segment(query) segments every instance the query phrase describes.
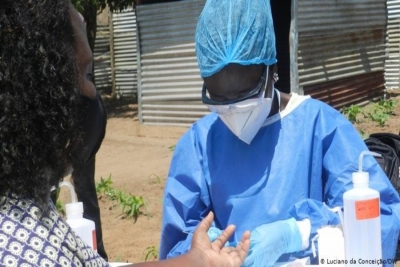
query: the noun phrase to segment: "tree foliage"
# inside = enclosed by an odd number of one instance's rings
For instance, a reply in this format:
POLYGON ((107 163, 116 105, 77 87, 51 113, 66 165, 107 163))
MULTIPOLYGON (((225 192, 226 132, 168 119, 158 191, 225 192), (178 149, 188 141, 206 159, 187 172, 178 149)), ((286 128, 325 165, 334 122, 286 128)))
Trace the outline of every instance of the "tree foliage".
POLYGON ((96 7, 94 8, 98 11, 102 11, 107 5, 109 7, 111 11, 120 11, 129 7, 134 7, 141 0, 72 0, 72 2, 79 12, 84 13, 85 13, 85 9, 89 6, 96 7))

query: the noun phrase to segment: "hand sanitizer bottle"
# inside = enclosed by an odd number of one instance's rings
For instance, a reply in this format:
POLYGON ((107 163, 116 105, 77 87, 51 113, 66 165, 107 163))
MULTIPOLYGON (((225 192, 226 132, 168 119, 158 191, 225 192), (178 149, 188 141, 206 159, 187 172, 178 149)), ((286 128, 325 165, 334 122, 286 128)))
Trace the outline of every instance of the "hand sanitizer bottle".
POLYGON ((95 228, 95 224, 93 221, 83 218, 83 202, 77 202, 74 188, 71 183, 67 181, 64 181, 59 184, 61 188, 61 186, 65 186, 69 187, 70 192, 71 196, 71 203, 66 204, 66 213, 67 219, 66 221, 70 226, 77 236, 78 236, 88 245, 94 250, 97 251, 96 233, 95 228))
POLYGON ((380 154, 368 151, 363 151, 359 157, 359 171, 352 174, 352 179, 354 188, 348 191, 343 194, 344 206, 344 225, 345 251, 346 265, 351 267, 360 266, 364 267, 371 266, 377 266, 382 257, 381 236, 380 205, 380 195, 378 191, 369 188, 369 173, 362 171, 362 164, 364 155, 369 155, 380 156, 380 154))

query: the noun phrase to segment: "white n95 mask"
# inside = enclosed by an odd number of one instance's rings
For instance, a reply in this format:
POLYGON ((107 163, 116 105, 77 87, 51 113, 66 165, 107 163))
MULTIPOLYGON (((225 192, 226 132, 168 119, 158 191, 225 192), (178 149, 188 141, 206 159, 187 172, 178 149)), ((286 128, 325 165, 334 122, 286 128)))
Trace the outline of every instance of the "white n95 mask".
POLYGON ((249 93, 249 96, 245 96, 244 99, 236 102, 223 104, 214 101, 207 96, 207 91, 205 85, 203 85, 202 96, 203 103, 205 103, 210 110, 216 112, 227 127, 241 140, 248 144, 249 144, 257 133, 268 116, 271 110, 275 89, 273 88, 271 93, 271 97, 264 98, 268 82, 269 66, 266 66, 258 86, 249 93))
POLYGON ((272 105, 272 101, 274 96, 274 90, 273 88, 271 98, 264 98, 248 99, 231 105, 227 108, 227 112, 220 112, 223 110, 219 110, 218 114, 220 118, 231 131, 241 140, 248 144, 250 144, 253 139, 270 113, 272 105))

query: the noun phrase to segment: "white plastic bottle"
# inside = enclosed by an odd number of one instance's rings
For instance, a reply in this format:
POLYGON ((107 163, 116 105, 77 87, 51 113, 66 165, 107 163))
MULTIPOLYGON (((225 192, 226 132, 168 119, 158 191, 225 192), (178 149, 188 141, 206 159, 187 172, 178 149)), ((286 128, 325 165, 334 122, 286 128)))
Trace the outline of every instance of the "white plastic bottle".
POLYGON ((354 188, 348 191, 343 194, 344 206, 344 227, 345 249, 346 265, 351 267, 360 266, 364 267, 371 266, 378 266, 379 262, 382 258, 381 235, 380 206, 380 196, 378 191, 369 188, 369 173, 362 171, 362 164, 364 155, 369 155, 380 156, 380 154, 368 151, 363 151, 359 157, 359 171, 352 174, 352 179, 354 188))
POLYGON ((66 210, 67 222, 75 233, 87 244, 94 250, 97 251, 96 233, 95 226, 94 222, 83 217, 83 202, 76 202, 75 192, 74 188, 70 182, 64 181, 60 183, 60 187, 64 185, 69 187, 71 195, 71 203, 66 204, 66 210))
POLYGON ((317 230, 317 235, 313 238, 312 243, 312 251, 315 257, 316 255, 315 250, 314 239, 318 240, 318 248, 319 266, 329 266, 334 265, 337 267, 345 267, 345 258, 344 239, 342 230, 338 227, 327 225, 329 226, 324 226, 317 230))

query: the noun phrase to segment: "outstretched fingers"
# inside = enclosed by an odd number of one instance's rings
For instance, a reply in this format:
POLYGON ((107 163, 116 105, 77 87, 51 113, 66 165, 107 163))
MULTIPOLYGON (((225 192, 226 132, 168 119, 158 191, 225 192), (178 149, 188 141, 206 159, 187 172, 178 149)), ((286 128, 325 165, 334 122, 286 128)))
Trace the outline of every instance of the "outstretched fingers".
POLYGON ((241 265, 244 261, 247 255, 250 248, 250 233, 251 232, 247 231, 243 234, 241 241, 235 246, 237 247, 224 247, 220 250, 220 254, 223 255, 229 255, 229 256, 233 261, 234 266, 239 265, 241 265))
POLYGON ((229 239, 230 237, 234 232, 236 227, 233 225, 229 225, 222 233, 217 239, 212 242, 212 245, 214 249, 218 249, 219 250, 223 248, 225 244, 229 239))
POLYGON ((238 253, 241 260, 243 262, 246 257, 250 248, 250 235, 251 235, 250 231, 246 231, 243 235, 241 241, 237 244, 236 249, 236 250, 238 253))
POLYGON ((206 217, 200 222, 197 229, 199 229, 200 232, 207 232, 210 228, 212 224, 214 217, 214 216, 213 212, 210 211, 206 217))

